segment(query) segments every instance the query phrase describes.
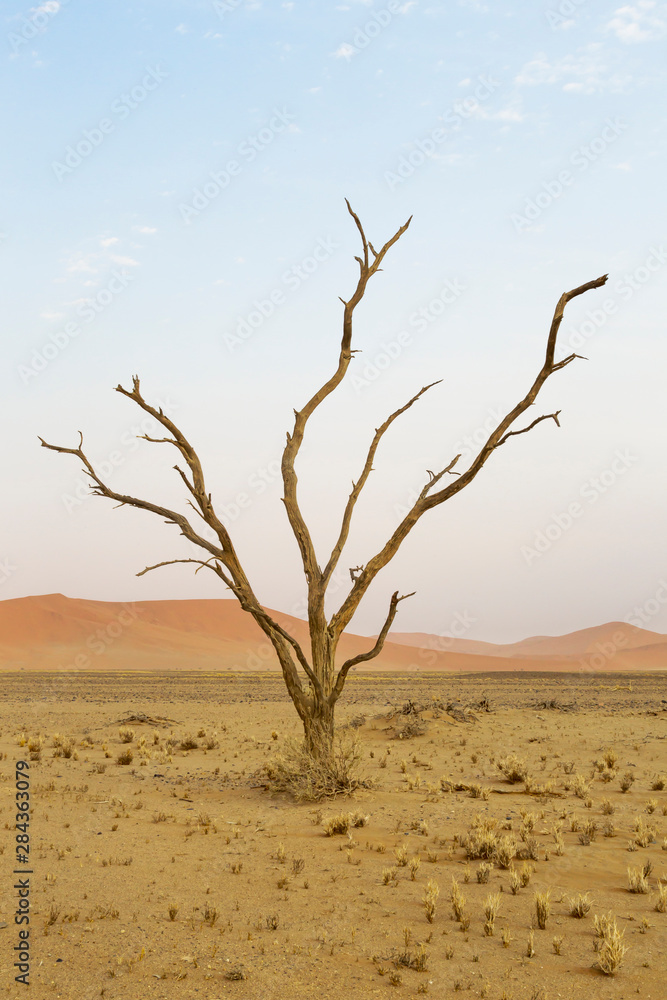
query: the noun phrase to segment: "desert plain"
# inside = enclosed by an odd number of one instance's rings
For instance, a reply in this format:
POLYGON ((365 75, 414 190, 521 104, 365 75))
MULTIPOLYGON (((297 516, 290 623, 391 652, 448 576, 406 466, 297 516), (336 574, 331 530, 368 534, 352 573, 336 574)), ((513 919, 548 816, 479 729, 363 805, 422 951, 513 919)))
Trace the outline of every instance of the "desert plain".
POLYGON ((302 729, 278 672, 266 670, 67 669, 69 658, 56 669, 12 669, 4 662, 0 736, 1 807, 0 996, 84 1000, 267 998, 483 997, 493 1000, 666 998, 667 992, 667 709, 664 671, 384 670, 352 674, 336 711, 341 734, 357 755, 361 786, 350 796, 303 802, 273 788, 271 762, 302 729), (26 760, 30 787, 30 988, 14 981, 16 889, 16 764, 26 760))

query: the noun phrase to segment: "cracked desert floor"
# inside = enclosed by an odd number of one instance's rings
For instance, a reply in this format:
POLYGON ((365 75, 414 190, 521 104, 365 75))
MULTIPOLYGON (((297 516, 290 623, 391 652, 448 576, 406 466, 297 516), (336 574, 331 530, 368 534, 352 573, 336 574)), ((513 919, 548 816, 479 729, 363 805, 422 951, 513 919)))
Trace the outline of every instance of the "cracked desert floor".
POLYGON ((3 673, 0 745, 2 753, 0 997, 78 1000, 217 1000, 228 997, 274 1000, 456 995, 511 1000, 667 998, 667 711, 665 674, 359 675, 350 679, 338 709, 338 722, 360 740, 363 772, 373 785, 349 797, 304 804, 269 789, 263 766, 301 726, 276 674, 59 674, 3 673), (14 765, 28 760, 31 791, 31 988, 14 983, 15 837, 14 765), (610 951, 602 934, 614 921, 622 960, 613 976, 600 971, 599 960, 610 951))

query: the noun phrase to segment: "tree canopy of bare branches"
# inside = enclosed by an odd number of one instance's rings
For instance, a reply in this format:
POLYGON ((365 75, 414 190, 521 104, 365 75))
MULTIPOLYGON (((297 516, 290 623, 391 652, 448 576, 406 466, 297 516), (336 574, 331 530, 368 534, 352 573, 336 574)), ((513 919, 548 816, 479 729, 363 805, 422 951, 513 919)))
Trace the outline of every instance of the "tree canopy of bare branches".
POLYGON ((410 218, 378 251, 368 239, 359 218, 346 201, 361 242, 361 254, 355 257, 359 270, 356 287, 348 300, 343 299, 342 335, 336 370, 294 414, 293 428, 287 434, 281 463, 284 507, 299 550, 307 587, 307 608, 310 648, 306 649, 263 609, 245 572, 228 530, 216 512, 199 456, 178 426, 159 408, 154 407, 143 397, 138 376, 133 377, 131 390, 119 385, 115 388, 163 426, 166 436, 157 438, 141 435, 147 441, 167 444, 176 449, 178 461, 173 467, 186 487, 189 508, 213 531, 215 542, 202 535, 194 518, 147 500, 117 492, 102 479, 84 451, 81 431, 78 446, 71 448, 50 444, 40 437, 42 447, 78 458, 90 480, 93 493, 124 505, 148 511, 180 529, 180 534, 200 549, 202 558, 175 558, 144 568, 138 575, 175 563, 190 563, 215 573, 262 629, 275 650, 289 694, 304 725, 307 746, 314 748, 331 746, 334 727, 334 709, 351 668, 379 656, 396 615, 399 603, 412 595, 393 591, 384 623, 372 648, 335 665, 338 642, 375 577, 388 564, 420 518, 464 489, 474 480, 494 452, 514 437, 531 431, 544 421, 559 423, 559 412, 545 413, 514 430, 515 423, 533 404, 546 380, 580 356, 573 353, 555 361, 556 339, 568 301, 606 283, 606 274, 560 295, 548 333, 544 361, 526 393, 495 426, 465 472, 456 468, 461 456, 456 454, 441 470, 427 472, 428 477, 417 498, 386 541, 365 564, 350 570, 351 584, 339 607, 328 620, 325 611, 325 594, 347 542, 356 505, 371 474, 380 443, 392 424, 439 382, 428 383, 395 410, 374 430, 364 463, 345 504, 335 542, 322 568, 300 506, 295 466, 311 415, 342 383, 356 352, 352 346, 354 313, 392 246, 403 236, 411 222, 410 218))

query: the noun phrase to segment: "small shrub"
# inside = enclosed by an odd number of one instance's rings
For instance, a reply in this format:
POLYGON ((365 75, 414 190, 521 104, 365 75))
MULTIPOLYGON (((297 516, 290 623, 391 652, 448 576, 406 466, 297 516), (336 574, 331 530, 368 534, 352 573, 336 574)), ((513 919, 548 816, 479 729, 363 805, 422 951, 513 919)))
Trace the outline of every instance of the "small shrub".
POLYGON ((527 887, 530 882, 532 877, 533 871, 532 867, 526 862, 524 862, 520 874, 520 881, 521 887, 527 887))
POLYGON ((590 910, 591 904, 588 893, 582 894, 581 893, 569 900, 569 912, 571 916, 580 919, 586 917, 590 910))
POLYGON ((628 876, 628 890, 632 893, 641 894, 645 894, 649 892, 649 885, 647 876, 643 869, 638 869, 628 868, 627 872, 628 876))
POLYGON ((132 763, 133 757, 133 752, 129 749, 125 749, 127 750, 122 751, 117 755, 116 760, 117 764, 122 765, 128 765, 132 763))
POLYGON ((339 795, 347 795, 362 787, 368 788, 372 785, 371 781, 360 773, 363 751, 360 740, 354 732, 348 730, 336 733, 331 751, 327 752, 323 746, 314 754, 310 753, 304 742, 294 738, 286 738, 281 752, 265 765, 264 770, 272 790, 289 792, 297 801, 320 801, 326 798, 334 798, 339 795))
POLYGON ((458 882, 455 877, 452 877, 452 884, 450 894, 450 899, 454 916, 458 923, 462 921, 464 914, 466 900, 462 893, 458 882))
POLYGON ((387 868, 382 869, 382 883, 386 885, 393 881, 396 882, 398 878, 397 868, 393 867, 387 868))
POLYGON ((330 837, 337 835, 344 835, 348 833, 350 826, 350 813, 341 813, 327 819, 323 824, 323 829, 325 836, 330 837))
POLYGON ((572 790, 577 797, 581 799, 587 799, 589 792, 589 785, 584 776, 580 774, 575 774, 572 784, 572 790))
POLYGON ((484 905, 484 909, 486 920, 484 926, 484 932, 486 936, 493 936, 495 920, 501 903, 501 894, 499 893, 491 894, 486 898, 484 905))
POLYGON ((605 975, 614 975, 620 966, 627 951, 627 947, 623 943, 624 932, 618 930, 615 919, 607 918, 597 950, 598 956, 597 965, 605 975))
POLYGON ((537 923, 540 929, 545 929, 550 912, 550 891, 548 890, 542 893, 536 893, 534 897, 537 923))
POLYGON ((119 738, 121 742, 125 744, 130 743, 134 740, 135 734, 134 730, 129 727, 120 727, 118 731, 119 738))
POLYGON ((510 783, 518 783, 525 782, 528 776, 528 769, 525 761, 513 753, 496 761, 496 766, 505 779, 510 783))
POLYGON ((436 905, 440 890, 438 884, 433 880, 428 880, 427 887, 423 899, 426 918, 429 923, 433 922, 436 910, 436 905))
POLYGON ((620 782, 620 787, 622 792, 624 793, 628 792, 631 788, 635 780, 635 775, 631 772, 628 771, 621 777, 620 782))
POLYGON ((516 854, 517 846, 515 839, 511 836, 504 836, 497 841, 494 849, 493 858, 494 862, 502 869, 509 869, 516 854))
POLYGON ((408 865, 407 846, 403 845, 397 847, 394 852, 396 860, 397 865, 401 867, 405 867, 408 865))
POLYGON ((478 868, 476 874, 477 882, 480 884, 485 884, 489 882, 490 874, 494 866, 486 862, 482 862, 478 868))

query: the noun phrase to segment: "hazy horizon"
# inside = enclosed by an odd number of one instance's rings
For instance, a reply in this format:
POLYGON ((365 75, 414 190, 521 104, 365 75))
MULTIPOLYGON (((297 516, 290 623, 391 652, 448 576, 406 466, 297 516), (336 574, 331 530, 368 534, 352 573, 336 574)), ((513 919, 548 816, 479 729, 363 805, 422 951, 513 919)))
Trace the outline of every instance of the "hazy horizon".
POLYGON ((355 319, 355 357, 345 381, 312 418, 297 465, 302 507, 324 566, 353 480, 360 472, 375 427, 429 381, 444 379, 392 426, 380 446, 329 601, 333 611, 350 585, 349 568, 365 563, 384 542, 428 477, 460 451, 462 472, 491 426, 524 395, 541 366, 553 309, 561 293, 608 272, 608 283, 570 303, 560 332, 558 358, 570 351, 586 356, 553 375, 517 430, 541 414, 560 410, 560 429, 550 420, 503 445, 468 489, 424 516, 370 590, 349 627, 361 635, 380 631, 392 591, 417 593, 399 607, 393 631, 449 634, 501 643, 632 619, 651 631, 667 633, 667 571, 664 544, 667 238, 656 202, 664 183, 663 45, 667 32, 667 4, 644 0, 631 5, 527 4, 350 2, 330 9, 312 3, 144 1, 127 10, 50 0, 5 14, 4 81, 14 96, 2 110, 8 152, 0 171, 8 194, 0 221, 5 307, 1 383, 4 412, 0 599, 52 593, 116 601, 230 597, 218 579, 182 565, 134 576, 151 563, 192 556, 191 547, 157 517, 88 496, 77 459, 40 449, 39 440, 74 448, 81 429, 87 455, 109 469, 112 488, 187 511, 185 491, 166 449, 133 436, 157 432, 140 409, 112 389, 139 373, 145 399, 165 408, 200 453, 210 489, 261 603, 301 618, 305 588, 298 552, 280 498, 279 460, 293 414, 333 372, 337 363, 342 305, 356 284, 358 236, 343 199, 348 197, 376 248, 412 215, 412 223, 368 288, 355 319))

